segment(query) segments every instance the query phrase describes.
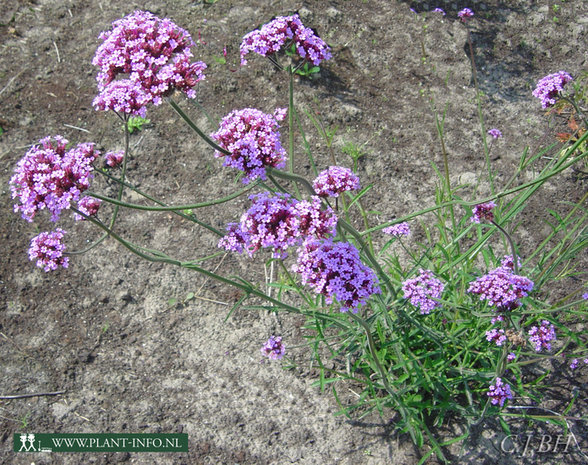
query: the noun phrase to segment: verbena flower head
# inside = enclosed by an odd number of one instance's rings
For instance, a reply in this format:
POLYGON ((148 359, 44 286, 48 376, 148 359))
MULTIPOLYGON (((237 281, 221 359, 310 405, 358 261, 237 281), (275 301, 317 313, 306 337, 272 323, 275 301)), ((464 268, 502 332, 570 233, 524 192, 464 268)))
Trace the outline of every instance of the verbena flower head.
POLYGON ((112 151, 114 152, 109 152, 104 155, 104 161, 106 165, 112 168, 115 168, 121 164, 124 158, 124 151, 112 151))
MULTIPOLYGON (((514 263, 513 255, 506 255, 501 261, 501 267, 503 267, 508 269, 513 272, 515 268, 514 263)), ((522 265, 522 262, 520 258, 521 257, 517 257, 517 265, 519 269, 522 265)))
POLYGON ((434 13, 439 13, 443 15, 441 16, 445 16, 446 14, 444 10, 438 7, 433 10, 434 13))
POLYGON ((488 130, 488 134, 495 139, 501 138, 502 136, 502 134, 500 130, 495 128, 488 130))
POLYGON ((470 283, 468 292, 479 295, 481 300, 488 300, 488 305, 496 307, 499 310, 509 310, 521 306, 520 299, 526 296, 532 291, 534 283, 528 278, 514 274, 510 268, 502 266, 470 283))
POLYGON ((468 19, 474 16, 474 14, 472 10, 468 8, 465 8, 458 12, 458 17, 464 22, 468 19))
POLYGON ((282 341, 282 337, 278 336, 271 336, 261 349, 261 353, 265 356, 273 360, 281 359, 285 352, 285 346, 282 341))
POLYGON ((265 192, 250 196, 253 202, 248 211, 243 214, 239 225, 231 224, 227 228, 228 234, 219 242, 219 246, 228 250, 240 252, 246 250, 251 256, 261 248, 273 248, 274 255, 284 257, 288 247, 301 244, 307 237, 323 238, 336 232, 337 217, 331 207, 322 211, 320 199, 314 195, 311 200, 298 201, 288 194, 282 193, 272 194, 265 192))
POLYGON ((507 336, 505 335, 505 331, 502 329, 495 329, 495 328, 488 331, 486 331, 486 337, 487 341, 493 342, 498 346, 502 346, 503 343, 507 340, 507 336))
POLYGON ((15 172, 10 181, 10 185, 13 199, 18 199, 20 203, 14 206, 14 212, 22 212, 22 217, 30 223, 39 210, 46 209, 50 211, 52 221, 57 221, 62 210, 69 208, 71 203, 79 200, 80 194, 89 188, 93 169, 92 162, 100 155, 92 143, 80 144, 74 148, 66 150, 68 141, 59 135, 53 138, 47 137, 39 141, 39 144, 32 147, 18 163, 15 172))
POLYGON ((352 244, 345 242, 335 242, 330 238, 322 241, 314 240, 306 240, 298 250, 298 256, 297 263, 292 267, 293 271, 301 274, 302 284, 308 285, 318 294, 324 295, 327 304, 331 304, 336 300, 341 306, 340 311, 357 313, 360 307, 365 304, 372 294, 381 293, 376 275, 373 270, 362 263, 360 257, 359 252, 352 244))
POLYGON ((59 267, 67 268, 69 263, 69 258, 62 255, 66 247, 62 242, 64 235, 67 232, 58 228, 52 232, 42 232, 31 240, 29 251, 29 259, 36 262, 36 266, 43 268, 45 272, 56 270, 59 267))
POLYGON ((473 210, 473 214, 470 220, 475 223, 480 223, 483 219, 490 222, 494 220, 493 210, 497 205, 492 201, 485 203, 476 205, 473 210))
POLYGON ((438 279, 434 277, 432 271, 420 269, 417 277, 405 280, 402 284, 402 289, 404 293, 404 298, 409 300, 412 305, 420 309, 420 314, 429 314, 431 310, 441 305, 436 299, 440 298, 444 289, 444 284, 438 279))
POLYGON ((236 168, 244 172, 243 182, 247 183, 258 178, 267 179, 265 170, 268 166, 279 169, 284 167, 287 158, 286 152, 280 143, 279 123, 285 116, 285 109, 279 109, 272 115, 266 114, 256 109, 247 108, 240 110, 234 110, 221 120, 219 130, 210 136, 224 149, 232 154, 226 155, 218 151, 214 152, 217 158, 226 157, 223 165, 236 168))
POLYGON ((114 22, 111 30, 102 32, 99 37, 104 41, 96 51, 92 64, 100 68, 97 78, 100 94, 94 101, 94 106, 101 111, 110 109, 144 117, 145 111, 144 106, 150 103, 157 105, 161 103, 162 97, 170 94, 176 89, 185 92, 190 99, 195 97, 195 84, 204 79, 203 71, 207 66, 201 62, 190 62, 193 55, 190 50, 195 44, 189 33, 168 19, 161 19, 146 11, 135 11, 134 13, 114 22), (123 77, 119 83, 114 84, 121 74, 123 77))
POLYGON ((530 337, 529 340, 534 347, 536 352, 540 352, 542 349, 551 350, 551 341, 556 340, 555 328, 553 324, 546 320, 543 320, 540 326, 534 326, 530 329, 528 333, 530 337))
POLYGON ((284 46, 293 43, 299 56, 304 60, 311 62, 316 66, 320 65, 320 61, 331 59, 330 49, 326 43, 315 34, 313 30, 304 26, 301 22, 298 15, 296 14, 288 17, 277 17, 257 30, 251 32, 244 36, 240 47, 241 65, 247 65, 246 55, 251 51, 265 57, 276 53, 284 46))
POLYGON ((494 405, 500 405, 501 408, 507 399, 512 399, 512 395, 510 385, 503 382, 501 378, 497 377, 494 385, 490 385, 487 394, 491 399, 491 403, 494 405))
POLYGON ((516 354, 512 352, 507 355, 507 361, 511 362, 515 360, 516 358, 516 354))
POLYGON ((541 100, 542 108, 546 108, 554 105, 561 92, 562 92, 565 85, 574 79, 566 72, 562 70, 558 72, 544 77, 537 83, 537 86, 532 93, 532 95, 541 100))
POLYGON ((356 190, 360 188, 360 184, 358 176, 353 173, 350 169, 338 166, 331 166, 326 170, 322 171, 313 182, 313 187, 317 194, 322 197, 337 197, 342 193, 346 191, 356 190))
MULTIPOLYGON (((78 203, 78 208, 80 211, 88 216, 96 216, 98 211, 102 200, 87 196, 81 199, 78 203)), ((75 220, 78 221, 85 220, 84 217, 76 213, 74 216, 75 220)))
POLYGON ((409 224, 406 222, 396 224, 382 229, 382 232, 396 237, 407 236, 411 233, 409 224))

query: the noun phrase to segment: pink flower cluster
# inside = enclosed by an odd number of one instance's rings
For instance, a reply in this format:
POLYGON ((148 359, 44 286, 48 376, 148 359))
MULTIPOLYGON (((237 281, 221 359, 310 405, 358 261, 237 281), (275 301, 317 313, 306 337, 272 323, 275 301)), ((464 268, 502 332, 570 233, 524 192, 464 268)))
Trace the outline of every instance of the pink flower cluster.
POLYGON ((322 171, 313 182, 313 187, 317 194, 322 197, 337 197, 342 193, 346 191, 356 190, 360 188, 360 184, 358 176, 353 173, 350 169, 338 166, 331 166, 326 170, 322 171))
POLYGON ((420 314, 429 314, 431 310, 441 305, 438 301, 442 294, 444 289, 443 283, 438 279, 434 277, 432 271, 420 269, 417 277, 407 280, 402 283, 402 289, 404 293, 404 298, 410 300, 411 304, 420 309, 420 314))
POLYGON ((97 110, 111 110, 145 117, 145 106, 150 103, 157 105, 161 103, 162 97, 170 94, 176 89, 183 91, 190 99, 195 97, 195 84, 204 79, 203 71, 207 66, 202 62, 190 62, 192 55, 190 48, 195 45, 189 33, 168 19, 161 19, 146 11, 136 11, 130 15, 114 22, 110 31, 102 32, 99 37, 104 41, 98 48, 92 63, 100 68, 97 78, 100 93, 92 103, 97 110))
POLYGON ((507 399, 512 399, 512 395, 510 385, 504 383, 500 377, 497 377, 494 385, 490 385, 487 394, 490 398, 493 405, 500 405, 501 408, 507 399))
POLYGON ((563 90, 564 85, 573 80, 573 79, 567 72, 562 71, 544 77, 538 82, 536 87, 532 94, 532 95, 541 100, 542 108, 546 108, 555 105, 557 98, 563 90))
POLYGON ((118 166, 123 162, 124 156, 124 151, 113 151, 105 154, 103 158, 106 165, 112 168, 116 168, 118 166))
POLYGON ((468 8, 465 8, 458 12, 458 17, 464 22, 468 19, 474 16, 474 14, 472 10, 468 8))
POLYGON ((225 157, 224 165, 236 168, 246 173, 242 182, 247 183, 258 178, 266 180, 265 168, 268 166, 280 169, 284 167, 287 156, 285 151, 281 144, 278 122, 285 118, 286 109, 279 109, 272 115, 266 114, 257 109, 247 108, 240 110, 234 110, 221 120, 219 130, 210 136, 224 149, 232 154, 227 155, 218 151, 214 152, 216 158, 225 157))
POLYGON ((230 223, 227 228, 228 234, 220 240, 219 246, 231 251, 241 252, 246 249, 250 256, 262 248, 272 248, 275 255, 284 257, 288 247, 301 244, 303 240, 309 237, 322 238, 335 233, 337 218, 333 210, 329 208, 322 210, 320 199, 314 195, 310 201, 299 201, 284 193, 272 194, 266 192, 250 196, 253 203, 249 210, 242 215, 240 224, 230 223))
POLYGON ((401 223, 397 224, 381 229, 383 233, 391 235, 395 237, 407 236, 411 233, 409 224, 406 222, 401 223))
POLYGON ((322 241, 314 240, 306 240, 298 250, 298 257, 297 262, 292 268, 294 272, 300 273, 303 285, 307 284, 318 294, 325 295, 327 304, 331 304, 335 300, 341 305, 340 312, 350 311, 357 313, 361 305, 365 304, 371 295, 381 293, 376 276, 372 269, 362 263, 358 251, 352 244, 345 242, 335 242, 330 238, 322 241))
MULTIPOLYGON (((96 216, 98 211, 102 200, 87 196, 81 199, 78 203, 78 210, 88 216, 96 216)), ((76 213, 74 217, 76 221, 81 221, 86 219, 84 217, 76 213)))
POLYGON ((470 220, 475 223, 479 223, 484 220, 491 222, 494 220, 493 210, 497 205, 492 201, 485 203, 476 205, 473 210, 473 214, 470 220))
POLYGON ((311 62, 316 66, 320 65, 320 61, 331 59, 330 49, 326 43, 315 34, 313 30, 304 26, 300 20, 298 14, 286 17, 278 17, 263 26, 259 29, 251 32, 244 36, 240 47, 241 65, 247 65, 246 56, 250 51, 266 57, 279 51, 285 44, 294 43, 298 55, 304 60, 311 62))
POLYGON ((503 329, 492 329, 486 332, 486 337, 487 341, 493 342, 498 346, 502 346, 502 345, 507 339, 507 338, 503 329))
POLYGON ((282 341, 282 337, 278 336, 271 336, 261 349, 261 353, 265 356, 273 360, 281 359, 285 352, 285 346, 282 341))
POLYGON ((69 262, 69 258, 62 256, 66 246, 61 242, 66 232, 58 227, 54 232, 42 232, 31 240, 29 251, 29 259, 32 261, 36 260, 36 266, 43 268, 45 272, 55 270, 60 266, 67 269, 69 262))
POLYGON ((521 306, 520 299, 526 296, 532 291, 534 284, 529 278, 514 274, 512 268, 512 257, 509 256, 503 261, 504 265, 493 270, 470 284, 468 292, 479 295, 481 300, 487 300, 489 305, 497 308, 497 310, 509 310, 521 306))
POLYGON ((74 148, 66 150, 68 141, 59 135, 53 138, 47 137, 39 141, 39 144, 32 147, 18 163, 10 182, 13 200, 18 198, 20 204, 14 205, 14 212, 21 212, 24 219, 31 222, 38 211, 46 208, 52 213, 51 221, 57 221, 62 210, 70 208, 70 203, 80 200, 80 194, 89 188, 93 168, 92 163, 100 155, 91 143, 80 144, 74 148))
POLYGON ((536 352, 540 352, 542 349, 551 350, 551 341, 556 340, 555 328, 553 324, 546 320, 543 320, 540 326, 532 326, 528 333, 530 337, 529 340, 534 347, 536 352))

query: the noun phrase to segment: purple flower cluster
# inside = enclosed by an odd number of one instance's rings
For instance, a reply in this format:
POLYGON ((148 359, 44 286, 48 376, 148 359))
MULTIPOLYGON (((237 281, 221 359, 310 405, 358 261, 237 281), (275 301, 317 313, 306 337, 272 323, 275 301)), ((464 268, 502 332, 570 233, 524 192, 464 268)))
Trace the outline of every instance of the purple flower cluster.
POLYGON ((224 165, 236 168, 246 173, 242 182, 247 183, 258 178, 266 180, 265 168, 269 166, 279 169, 285 167, 286 153, 281 144, 278 122, 284 119, 286 113, 286 109, 279 109, 272 115, 266 114, 256 109, 247 108, 240 110, 234 110, 222 119, 219 130, 210 136, 224 149, 232 154, 226 155, 218 151, 214 152, 216 158, 225 157, 224 165))
POLYGON ((443 15, 441 16, 445 16, 446 14, 444 10, 438 7, 431 11, 435 12, 433 13, 439 13, 443 15))
POLYGON ((487 300, 489 305, 497 308, 497 310, 509 310, 521 306, 520 299, 526 296, 532 291, 534 284, 531 280, 526 277, 514 274, 512 270, 509 266, 502 266, 493 270, 470 284, 468 292, 479 295, 481 300, 487 300))
POLYGON ((479 223, 483 220, 486 220, 490 222, 494 220, 493 210, 497 205, 492 201, 485 203, 476 205, 473 210, 473 214, 470 220, 475 223, 479 223))
POLYGON ((317 194, 322 197, 337 197, 342 193, 346 191, 356 190, 360 188, 360 184, 358 176, 353 173, 350 169, 338 166, 331 166, 326 170, 322 171, 313 182, 313 187, 317 194))
POLYGON ((486 337, 487 341, 489 341, 493 342, 498 346, 502 346, 502 345, 507 339, 507 338, 503 329, 492 329, 486 332, 486 337))
POLYGON ((530 337, 529 339, 530 343, 534 346, 536 352, 540 352, 542 349, 551 350, 551 341, 556 340, 555 328, 553 324, 546 320, 543 320, 540 326, 532 326, 528 333, 530 337))
MULTIPOLYGON (((504 267, 512 271, 514 271, 515 268, 513 255, 505 255, 501 261, 501 267, 504 267)), ((519 269, 522 265, 522 263, 520 257, 517 256, 517 266, 519 269)))
POLYGON ((118 166, 123 162, 124 156, 124 151, 112 151, 114 152, 109 152, 104 155, 104 161, 106 165, 112 168, 116 168, 118 166))
POLYGON ((228 234, 220 240, 219 247, 240 253, 246 249, 251 256, 261 248, 272 248, 276 256, 284 256, 288 247, 301 244, 304 239, 313 236, 320 239, 335 233, 337 218, 331 207, 322 211, 320 199, 314 195, 310 201, 299 201, 284 192, 271 195, 267 192, 249 196, 253 203, 249 210, 242 215, 240 224, 230 223, 227 228, 228 234))
MULTIPOLYGON (((78 208, 80 211, 88 216, 96 216, 100 206, 102 200, 87 196, 81 199, 78 203, 78 208)), ((75 220, 78 221, 85 220, 84 217, 76 213, 74 216, 75 220)))
POLYGON ((537 86, 532 93, 532 95, 541 100, 542 108, 546 108, 552 106, 556 103, 556 99, 563 90, 563 86, 574 79, 566 72, 563 71, 543 77, 537 84, 537 86))
MULTIPOLYGON (((579 363, 579 360, 576 358, 574 358, 571 363, 570 365, 570 369, 573 370, 574 370, 578 367, 579 363)), ((586 365, 588 365, 588 358, 584 358, 582 362, 586 365)))
POLYGON ((420 269, 417 277, 407 280, 402 283, 402 289, 404 293, 404 298, 410 300, 411 304, 420 309, 421 314, 429 314, 431 310, 441 305, 436 299, 440 298, 444 289, 443 283, 438 279, 434 277, 432 271, 420 269))
POLYGON ((472 10, 468 8, 465 8, 458 12, 458 17, 464 22, 469 18, 470 18, 474 16, 474 14, 472 10))
POLYGON ((47 137, 39 141, 39 144, 32 147, 18 163, 15 172, 10 181, 10 185, 13 199, 19 198, 20 204, 14 205, 14 212, 21 212, 24 219, 31 222, 38 211, 46 208, 52 213, 51 221, 57 221, 62 210, 69 208, 72 201, 78 201, 81 193, 88 189, 92 175, 93 168, 92 163, 100 155, 92 143, 80 144, 74 148, 66 150, 68 141, 59 135, 53 138, 47 137))
POLYGON ((278 336, 271 336, 261 349, 262 354, 270 359, 274 360, 281 359, 285 352, 285 346, 282 341, 282 337, 278 336))
POLYGON ((358 312, 360 306, 366 303, 370 296, 377 293, 381 293, 376 276, 372 269, 362 263, 358 251, 352 244, 345 242, 334 242, 331 238, 321 241, 307 239, 299 249, 297 263, 292 267, 293 271, 301 274, 302 284, 307 284, 318 294, 325 295, 327 304, 331 304, 335 299, 341 306, 340 311, 345 312, 350 310, 354 313, 358 312))
POLYGON ((98 48, 92 63, 100 68, 97 78, 100 93, 92 103, 97 110, 111 110, 145 117, 145 106, 149 103, 160 104, 163 96, 169 95, 176 89, 183 91, 190 99, 195 97, 195 84, 204 79, 203 71, 207 66, 201 62, 190 63, 192 56, 190 49, 195 44, 189 33, 168 19, 161 19, 146 11, 136 11, 130 15, 114 22, 110 31, 102 32, 99 37, 104 41, 98 48), (117 79, 121 75, 125 77, 117 79))
POLYGON ((502 132, 498 129, 495 128, 488 130, 488 134, 495 139, 501 138, 502 136, 502 132))
POLYGON ((67 269, 69 262, 69 258, 62 256, 66 246, 61 242, 66 232, 58 227, 54 232, 42 232, 31 240, 29 251, 29 259, 32 261, 36 260, 36 266, 43 268, 45 272, 55 270, 60 266, 67 269))
POLYGON ((257 30, 251 32, 244 36, 240 47, 241 65, 247 65, 246 55, 251 51, 265 57, 277 52, 286 44, 293 43, 299 56, 304 60, 312 62, 315 66, 319 65, 321 61, 331 59, 330 49, 326 43, 315 34, 313 30, 304 26, 301 22, 298 15, 297 14, 287 17, 277 17, 257 30))
POLYGON ((396 224, 382 229, 382 232, 396 237, 407 236, 411 233, 409 225, 406 221, 402 223, 396 224))
POLYGON ((491 399, 491 403, 494 405, 500 405, 501 408, 504 404, 505 400, 512 399, 512 395, 510 385, 504 383, 500 377, 497 377, 494 385, 490 385, 487 394, 491 399))

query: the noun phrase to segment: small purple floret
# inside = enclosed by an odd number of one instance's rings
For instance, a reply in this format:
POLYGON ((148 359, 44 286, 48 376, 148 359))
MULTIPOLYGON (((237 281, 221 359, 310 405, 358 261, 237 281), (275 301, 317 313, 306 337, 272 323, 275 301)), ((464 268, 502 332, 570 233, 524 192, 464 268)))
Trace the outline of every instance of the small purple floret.
POLYGON ((497 377, 494 385, 490 385, 487 394, 491 399, 491 403, 494 405, 500 405, 501 408, 507 399, 512 399, 512 395, 510 385, 503 383, 501 378, 497 377))
POLYGON ((29 251, 29 259, 36 262, 36 266, 43 268, 45 272, 56 270, 59 267, 67 268, 69 263, 69 258, 62 255, 66 247, 62 242, 64 235, 67 232, 58 227, 54 232, 42 232, 31 240, 29 251))
POLYGON ((382 229, 382 232, 396 237, 408 236, 411 232, 409 224, 406 222, 396 224, 382 229))
POLYGON ((282 337, 278 336, 271 336, 261 349, 262 354, 270 359, 274 360, 281 359, 285 352, 285 346, 282 341, 282 337))
POLYGON ((353 173, 350 169, 338 166, 331 166, 326 170, 321 172, 313 182, 313 187, 317 194, 322 197, 338 197, 342 192, 356 190, 360 188, 360 184, 358 176, 353 173))
POLYGON ((434 277, 432 271, 420 269, 417 277, 407 280, 402 283, 402 289, 404 293, 404 298, 410 300, 411 304, 420 309, 421 314, 429 314, 431 310, 441 305, 438 301, 442 294, 444 289, 443 283, 438 279, 434 277))
POLYGON ((546 320, 543 320, 540 326, 534 326, 530 329, 528 333, 530 337, 529 340, 532 345, 533 345, 536 352, 539 352, 546 348, 547 351, 551 350, 551 341, 556 340, 555 328, 553 324, 546 320))
POLYGON ((479 223, 484 220, 491 222, 494 220, 493 210, 497 205, 492 201, 485 203, 476 205, 473 210, 473 214, 470 220, 475 223, 479 223))
POLYGON ((532 95, 541 100, 542 108, 546 108, 555 105, 556 101, 563 89, 565 85, 574 79, 566 72, 562 70, 558 72, 544 77, 537 83, 537 86, 532 93, 532 95))

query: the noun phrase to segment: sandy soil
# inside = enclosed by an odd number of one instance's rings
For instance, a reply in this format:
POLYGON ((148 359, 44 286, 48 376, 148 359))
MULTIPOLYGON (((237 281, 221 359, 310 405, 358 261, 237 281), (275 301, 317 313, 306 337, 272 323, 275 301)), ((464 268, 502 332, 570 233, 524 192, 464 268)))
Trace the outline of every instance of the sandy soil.
MULTIPOLYGON (((440 111, 447 107, 446 136, 453 182, 471 182, 485 168, 465 26, 456 19, 456 12, 467 5, 477 13, 470 25, 487 128, 498 127, 505 135, 491 148, 498 183, 507 179, 527 145, 532 152, 552 141, 553 130, 530 91, 540 77, 563 69, 575 75, 588 67, 586 42, 587 4, 582 0, 567 0, 555 16, 551 2, 514 0, 411 2, 389 0, 155 1, 8 0, 0 10, 0 184, 2 193, 0 215, 0 329, 0 394, 64 391, 64 394, 0 402, 1 463, 64 463, 261 464, 413 464, 423 455, 406 437, 393 432, 392 415, 351 421, 333 414, 339 409, 331 394, 311 386, 316 379, 299 317, 237 311, 225 322, 228 310, 240 294, 187 270, 141 261, 110 240, 85 255, 71 257, 71 268, 46 275, 26 260, 29 238, 52 226, 46 217, 30 225, 13 212, 7 181, 29 145, 48 135, 61 134, 73 142, 95 141, 103 151, 121 149, 120 125, 114 116, 92 110, 96 71, 91 63, 101 33, 116 19, 141 7, 173 20, 200 40, 194 55, 209 64, 207 78, 198 88, 198 101, 217 118, 236 108, 256 107, 268 113, 287 104, 287 83, 259 56, 246 67, 238 69, 238 46, 243 35, 274 17, 295 11, 331 45, 334 55, 314 81, 299 81, 295 97, 300 107, 318 111, 328 126, 339 125, 334 145, 338 162, 349 163, 341 148, 350 141, 366 152, 359 165, 363 185, 375 184, 364 202, 380 212, 380 222, 433 204, 436 179, 431 163, 442 163, 429 96, 440 111), (11 453, 13 432, 188 432, 191 452, 172 455, 135 454, 33 455, 11 453), (292 369, 262 361, 258 350, 270 334, 281 334, 288 343, 292 369), (438 6, 447 10, 447 16, 415 14, 438 6), (230 57, 226 66, 215 61, 226 45, 230 57), (182 302, 191 291, 197 298, 182 302)), ((133 136, 130 181, 176 205, 231 194, 235 178, 166 106, 149 108, 150 126, 133 136)), ((173 216, 131 212, 122 216, 117 229, 138 242, 184 260, 216 252, 215 236, 173 216)), ((446 451, 455 463, 585 463, 577 449, 524 456, 500 448, 504 435, 493 422, 482 423, 466 444, 456 444, 446 451)), ((546 188, 527 208, 516 235, 523 253, 533 250, 550 229, 542 222, 547 207, 565 209, 564 202, 579 201, 587 186, 570 172, 546 188)), ((231 257, 210 264, 221 272, 263 276, 263 262, 231 257)), ((64 220, 70 250, 80 249, 100 235, 92 226, 64 220)), ((202 212, 217 229, 239 217, 244 200, 202 212)), ((572 378, 561 372, 551 380, 554 409, 574 386, 583 387, 587 377, 572 378)), ((310 123, 304 123, 319 166, 329 166, 329 155, 310 123)), ((563 434, 555 428, 515 426, 539 442, 542 434, 563 434)), ((181 103, 205 129, 215 130, 190 102, 181 103)), ((572 427, 587 454, 585 424, 573 421, 572 427)), ((463 431, 459 423, 451 423, 439 433, 448 438, 463 431)), ((581 395, 572 414, 586 416, 586 397, 581 395)), ((101 180, 102 192, 113 192, 114 187, 101 180)), ((353 386, 339 388, 353 398, 353 386)))

